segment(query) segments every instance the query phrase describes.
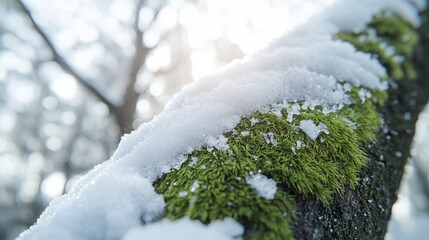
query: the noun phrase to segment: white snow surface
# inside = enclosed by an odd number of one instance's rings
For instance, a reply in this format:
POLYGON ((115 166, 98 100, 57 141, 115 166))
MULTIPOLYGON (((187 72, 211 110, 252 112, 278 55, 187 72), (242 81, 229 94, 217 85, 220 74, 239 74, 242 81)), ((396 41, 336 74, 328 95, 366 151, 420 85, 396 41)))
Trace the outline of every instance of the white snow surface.
POLYGON ((246 177, 246 181, 252 188, 256 190, 259 196, 264 198, 268 200, 273 200, 277 191, 277 187, 276 182, 272 179, 269 178, 262 174, 258 173, 256 174, 250 175, 246 177))
POLYGON ((211 240, 226 240, 235 239, 243 234, 244 228, 237 222, 233 219, 229 218, 222 220, 217 220, 207 225, 202 224, 200 221, 192 220, 186 217, 175 221, 164 219, 152 224, 132 229, 125 235, 124 240, 140 240, 144 239, 157 240, 211 240))
MULTIPOLYGON (((186 159, 185 155, 205 145, 212 145, 221 149, 229 148, 221 134, 233 129, 243 116, 247 116, 274 103, 303 101, 310 106, 320 105, 324 107, 346 105, 352 103, 347 94, 349 89, 342 86, 339 82, 347 82, 353 85, 385 90, 386 86, 378 79, 386 73, 380 63, 366 54, 357 52, 351 44, 332 40, 332 35, 342 30, 361 30, 371 19, 373 15, 383 10, 394 10, 417 26, 419 22, 416 8, 410 3, 404 0, 342 0, 334 3, 327 9, 290 33, 276 40, 264 49, 239 61, 234 62, 220 72, 201 79, 189 85, 169 103, 165 110, 150 122, 142 125, 132 133, 124 136, 110 160, 97 167, 82 178, 76 186, 66 195, 55 199, 41 216, 35 225, 20 235, 21 239, 120 239, 132 228, 140 226, 142 221, 148 223, 155 220, 163 212, 164 202, 162 196, 156 194, 152 186, 153 181, 173 168, 179 168, 186 159)), ((163 234, 170 228, 174 231, 179 231, 176 224, 166 224, 163 234)), ((149 225, 142 226, 142 234, 151 231, 149 225)), ((189 225, 185 220, 179 224, 189 225)), ((165 224, 164 220, 155 224, 165 224)), ((199 239, 207 239, 208 235, 199 239)))
POLYGON ((329 132, 326 125, 322 123, 320 123, 317 125, 311 120, 301 120, 300 123, 299 128, 304 131, 307 135, 309 137, 314 141, 315 140, 316 140, 320 133, 323 132, 327 134, 329 134, 329 132))

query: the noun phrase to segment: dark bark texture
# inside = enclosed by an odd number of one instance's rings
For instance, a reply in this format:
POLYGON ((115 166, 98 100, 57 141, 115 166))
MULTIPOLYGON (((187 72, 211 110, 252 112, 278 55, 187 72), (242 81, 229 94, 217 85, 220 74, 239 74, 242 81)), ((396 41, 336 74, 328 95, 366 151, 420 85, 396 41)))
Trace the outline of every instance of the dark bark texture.
POLYGON ((416 47, 413 61, 419 75, 417 80, 404 79, 396 83, 397 87, 390 87, 388 100, 384 106, 379 108, 379 112, 384 120, 384 124, 380 128, 375 145, 363 146, 371 159, 366 167, 361 171, 359 185, 353 189, 347 187, 344 195, 336 195, 329 205, 325 206, 313 198, 296 195, 296 218, 293 222, 293 230, 295 239, 383 239, 386 232, 391 213, 392 206, 397 198, 397 193, 407 160, 415 129, 415 123, 419 113, 428 101, 429 95, 429 23, 425 20, 429 15, 427 9, 422 15, 423 23, 419 30, 420 41, 416 47))

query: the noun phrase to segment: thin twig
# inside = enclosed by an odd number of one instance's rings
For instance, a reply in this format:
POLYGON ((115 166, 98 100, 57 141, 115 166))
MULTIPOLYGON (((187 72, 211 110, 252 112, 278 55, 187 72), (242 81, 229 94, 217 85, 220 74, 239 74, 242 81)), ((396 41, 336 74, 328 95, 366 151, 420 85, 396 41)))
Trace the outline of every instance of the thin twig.
POLYGON ((56 47, 47 34, 35 20, 31 12, 28 7, 24 4, 22 0, 17 0, 23 11, 28 17, 31 21, 34 28, 43 39, 46 44, 51 51, 53 55, 53 60, 60 65, 63 69, 65 71, 71 75, 98 98, 101 101, 106 104, 111 112, 115 112, 117 108, 122 105, 122 99, 115 99, 107 93, 102 91, 99 86, 97 86, 96 82, 90 79, 84 77, 75 70, 62 55, 61 55, 56 47))

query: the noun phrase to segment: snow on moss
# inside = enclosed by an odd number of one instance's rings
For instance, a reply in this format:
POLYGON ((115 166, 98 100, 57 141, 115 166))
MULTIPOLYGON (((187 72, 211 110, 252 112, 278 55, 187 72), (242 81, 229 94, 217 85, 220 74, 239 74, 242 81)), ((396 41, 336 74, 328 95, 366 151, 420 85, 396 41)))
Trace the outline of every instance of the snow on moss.
POLYGON ((323 132, 326 134, 329 134, 329 131, 326 125, 322 123, 320 123, 317 125, 311 120, 301 120, 300 123, 299 128, 304 131, 307 135, 309 137, 314 141, 315 140, 316 140, 320 133, 323 132))
MULTIPOLYGON (((189 224, 190 220, 175 222, 164 220, 149 225, 162 215, 165 206, 163 197, 154 191, 153 182, 174 169, 179 170, 189 154, 211 146, 213 151, 222 154, 219 150, 233 152, 224 133, 232 131, 242 119, 277 103, 289 104, 299 102, 301 105, 292 105, 287 120, 292 123, 299 113, 305 117, 298 126, 313 140, 322 132, 328 133, 321 123, 315 124, 315 119, 329 120, 327 115, 355 102, 352 97, 355 88, 364 87, 369 90, 379 91, 387 89, 387 82, 381 80, 388 73, 380 62, 369 54, 358 52, 351 43, 332 40, 334 35, 341 31, 362 31, 375 15, 385 10, 392 10, 415 25, 419 23, 417 11, 412 4, 404 0, 343 0, 334 3, 331 7, 294 31, 274 41, 267 48, 233 63, 220 72, 201 79, 189 85, 167 105, 166 109, 149 123, 142 124, 138 129, 122 138, 117 150, 110 159, 87 174, 68 194, 53 201, 35 225, 21 235, 21 239, 120 239, 131 229, 135 229, 126 237, 141 236, 152 236, 156 229, 163 229, 164 223, 175 233, 187 228, 201 233, 201 239, 207 239, 213 233, 197 223, 189 224), (303 114, 302 110, 308 111, 323 108, 323 116, 303 114), (137 230, 143 221, 146 225, 137 230)), ((325 190, 314 181, 299 183, 290 178, 291 184, 301 192, 316 192, 325 203, 334 190, 340 192, 342 179, 331 189, 325 190)), ((210 171, 214 160, 196 158, 189 163, 195 171, 210 171)), ((269 185, 270 192, 261 195, 269 199, 275 194, 272 180, 261 176, 258 185, 269 185)), ((291 234, 284 217, 280 216, 277 220, 283 224, 281 228, 275 228, 287 236, 291 234)), ((268 132, 265 139, 272 143, 265 147, 271 147, 278 142, 282 144, 284 139, 275 139, 273 133, 268 132)), ((174 195, 189 202, 199 201, 188 199, 192 188, 174 195)), ((357 129, 359 137, 371 139, 374 134, 367 134, 371 129, 357 129)), ((249 125, 257 126, 263 121, 263 115, 249 120, 249 125)), ((251 162, 263 162, 269 165, 270 161, 257 156, 252 153, 251 162)), ((243 232, 237 223, 234 233, 239 235, 243 232)), ((289 176, 299 175, 295 180, 305 173, 288 172, 289 176)), ((327 138, 341 133, 333 129, 327 138)), ((335 141, 325 141, 328 146, 335 147, 335 141)), ((399 64, 389 59, 394 70, 399 64)), ((331 119, 331 124, 338 124, 339 119, 331 119)), ((351 182, 356 181, 355 176, 350 173, 351 182)), ((170 232, 158 231, 162 237, 170 232)), ((374 118, 360 121, 377 122, 374 118)), ((304 140, 306 146, 314 145, 304 140)), ((201 190, 194 185, 196 193, 201 190)), ((227 162, 234 166, 237 162, 227 162)), ((284 202, 286 210, 289 202, 284 202)), ((314 169, 302 169, 310 172, 314 169)), ((282 111, 275 111, 278 116, 282 111)), ((362 126, 370 128, 371 124, 362 126)), ((256 181, 250 177, 249 182, 256 181)), ((363 93, 364 98, 370 95, 363 93)), ((263 219, 268 222, 273 220, 263 219)))
POLYGON ((277 189, 276 182, 272 179, 268 178, 264 175, 259 173, 251 175, 250 174, 247 178, 246 176, 246 181, 252 188, 256 190, 259 196, 264 198, 268 200, 270 200, 274 199, 275 193, 276 195, 277 189))
POLYGON ((271 144, 275 146, 277 146, 278 143, 277 142, 275 138, 274 133, 270 132, 266 133, 261 133, 266 143, 267 144, 271 144))

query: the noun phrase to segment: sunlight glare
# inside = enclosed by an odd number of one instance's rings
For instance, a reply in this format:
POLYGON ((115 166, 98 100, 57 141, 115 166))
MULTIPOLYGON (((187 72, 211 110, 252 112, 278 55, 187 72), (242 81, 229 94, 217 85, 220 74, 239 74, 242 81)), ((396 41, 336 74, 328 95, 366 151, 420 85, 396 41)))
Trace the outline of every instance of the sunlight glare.
POLYGON ((160 40, 160 36, 161 38, 159 31, 152 28, 151 28, 147 30, 146 30, 143 35, 143 43, 146 47, 151 48, 155 47, 158 43, 160 40))
POLYGON ((194 78, 196 80, 205 75, 207 75, 214 72, 218 69, 215 61, 216 55, 215 51, 213 49, 209 49, 206 51, 194 51, 191 56, 192 68, 192 75, 194 78))
POLYGON ((139 99, 139 101, 137 103, 137 110, 139 114, 144 114, 150 111, 151 109, 151 105, 149 101, 145 99, 139 99))
POLYGON ((155 16, 153 9, 149 7, 143 7, 140 11, 139 13, 138 26, 141 31, 144 31, 150 24, 153 20, 155 16))
POLYGON ((174 27, 177 22, 177 16, 178 16, 177 12, 174 8, 169 6, 164 6, 159 13, 157 20, 158 21, 161 28, 165 31, 167 31, 174 27))
POLYGON ((209 48, 217 48, 210 42, 225 39, 235 44, 242 50, 244 54, 249 54, 256 51, 264 46, 274 39, 303 23, 309 18, 337 0, 322 0, 318 1, 308 0, 290 0, 286 1, 280 0, 267 1, 249 0, 207 0, 205 7, 198 9, 189 3, 185 3, 179 14, 179 22, 188 32, 188 43, 194 50, 192 54, 192 70, 194 79, 218 69, 221 65, 213 54, 214 50, 209 48))
POLYGON ((160 46, 156 48, 148 54, 147 59, 146 57, 145 65, 149 71, 154 72, 156 72, 161 69, 164 69, 170 66, 171 62, 171 49, 167 42, 163 42, 158 45, 160 46))
POLYGON ((52 172, 48 177, 44 179, 41 185, 41 189, 42 193, 46 199, 50 201, 53 198, 58 196, 62 194, 66 180, 64 173, 60 172, 52 172))
POLYGON ((128 0, 115 0, 110 6, 110 11, 114 17, 125 23, 131 22, 133 20, 134 10, 134 1, 128 0))
POLYGON ((155 97, 161 96, 164 91, 165 83, 165 81, 159 80, 152 83, 149 89, 149 92, 155 97))
POLYGON ((73 99, 76 95, 78 86, 76 81, 71 75, 67 74, 63 74, 58 77, 52 80, 52 81, 50 85, 50 89, 58 96, 66 100, 69 100, 73 99))

